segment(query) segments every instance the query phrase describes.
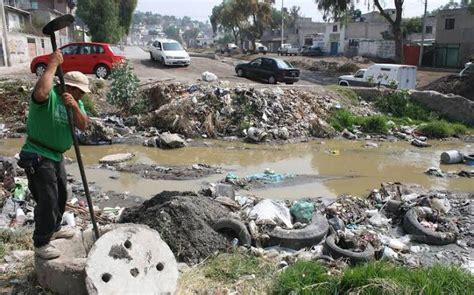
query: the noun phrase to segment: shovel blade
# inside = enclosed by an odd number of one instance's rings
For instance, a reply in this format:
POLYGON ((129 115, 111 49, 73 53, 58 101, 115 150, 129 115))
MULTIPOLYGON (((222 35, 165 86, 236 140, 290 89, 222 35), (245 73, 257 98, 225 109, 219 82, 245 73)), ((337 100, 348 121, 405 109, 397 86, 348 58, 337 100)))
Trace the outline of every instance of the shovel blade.
POLYGON ((51 35, 55 32, 69 26, 70 25, 75 21, 74 17, 70 14, 66 14, 66 15, 61 16, 51 21, 43 27, 42 32, 46 35, 51 35))

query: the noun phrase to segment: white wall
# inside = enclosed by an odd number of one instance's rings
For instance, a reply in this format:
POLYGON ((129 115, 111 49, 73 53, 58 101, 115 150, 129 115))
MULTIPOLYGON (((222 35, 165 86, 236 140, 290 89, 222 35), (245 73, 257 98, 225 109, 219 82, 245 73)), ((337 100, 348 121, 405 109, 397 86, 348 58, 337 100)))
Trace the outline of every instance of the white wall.
POLYGON ((367 56, 385 58, 395 58, 395 42, 391 40, 360 40, 359 43, 358 55, 363 56, 367 56))

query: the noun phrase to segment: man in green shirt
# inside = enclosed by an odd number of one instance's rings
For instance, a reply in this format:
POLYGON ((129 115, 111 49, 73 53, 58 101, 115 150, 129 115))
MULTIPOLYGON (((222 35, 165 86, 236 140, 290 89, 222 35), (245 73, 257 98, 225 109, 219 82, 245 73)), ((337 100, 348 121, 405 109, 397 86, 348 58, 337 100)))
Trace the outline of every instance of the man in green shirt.
POLYGON ((24 168, 28 179, 28 186, 37 204, 34 211, 35 228, 33 238, 36 255, 45 259, 52 259, 60 256, 60 251, 50 244, 50 240, 60 238, 70 238, 74 235, 73 231, 61 228, 61 223, 67 199, 67 184, 66 173, 63 161, 63 153, 71 148, 73 142, 67 116, 67 107, 72 110, 74 126, 85 131, 89 122, 81 99, 85 93, 90 93, 88 77, 79 72, 70 72, 65 75, 66 92, 62 94, 59 86, 53 86, 54 76, 58 67, 63 61, 62 51, 58 50, 50 55, 47 68, 37 83, 31 98, 27 123, 27 138, 20 153, 19 165, 24 168))

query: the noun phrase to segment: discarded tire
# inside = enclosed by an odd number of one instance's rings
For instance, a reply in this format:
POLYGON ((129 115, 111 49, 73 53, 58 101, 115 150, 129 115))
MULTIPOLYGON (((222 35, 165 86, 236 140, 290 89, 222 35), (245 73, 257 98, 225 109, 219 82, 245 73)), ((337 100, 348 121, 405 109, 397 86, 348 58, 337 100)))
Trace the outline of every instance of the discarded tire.
POLYGON ((340 258, 345 258, 349 260, 351 264, 356 264, 370 261, 375 259, 375 253, 374 249, 371 244, 367 244, 366 249, 362 252, 357 252, 339 247, 336 243, 335 239, 336 235, 331 235, 326 238, 326 242, 325 244, 327 252, 335 259, 340 258))
POLYGON ((419 218, 424 219, 426 218, 426 213, 418 207, 416 207, 409 210, 406 214, 403 220, 403 227, 406 232, 413 235, 413 239, 418 242, 425 243, 431 245, 445 245, 456 242, 457 234, 452 232, 437 232, 427 228, 420 224, 419 218))
POLYGON ((218 232, 222 232, 227 233, 231 232, 234 237, 238 238, 239 242, 239 245, 246 246, 251 246, 251 237, 245 225, 240 221, 236 219, 228 218, 221 218, 217 220, 213 226, 213 229, 218 232))
POLYGON ((323 215, 314 212, 311 224, 301 229, 289 230, 278 227, 269 233, 270 239, 268 243, 269 246, 279 246, 297 250, 315 245, 321 242, 327 234, 329 227, 327 220, 323 215))

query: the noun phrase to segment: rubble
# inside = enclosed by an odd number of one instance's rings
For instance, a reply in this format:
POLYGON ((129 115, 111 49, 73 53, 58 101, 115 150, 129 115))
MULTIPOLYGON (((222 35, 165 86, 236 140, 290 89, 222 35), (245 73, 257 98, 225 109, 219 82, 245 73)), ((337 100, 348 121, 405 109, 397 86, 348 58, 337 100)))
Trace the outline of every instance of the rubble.
POLYGON ((156 127, 159 132, 166 132, 177 133, 189 138, 198 138, 204 135, 208 138, 228 137, 233 136, 241 138, 247 138, 253 142, 261 142, 267 140, 286 140, 304 138, 312 136, 331 136, 334 132, 327 124, 330 109, 335 103, 332 95, 323 93, 315 93, 290 89, 270 88, 256 89, 243 86, 229 87, 223 82, 211 84, 192 84, 186 83, 156 84, 144 92, 148 97, 151 103, 141 122, 145 128, 156 127))
POLYGON ((163 148, 164 149, 168 149, 181 148, 186 146, 186 142, 177 134, 165 133, 163 133, 158 135, 155 140, 157 147, 163 148))

